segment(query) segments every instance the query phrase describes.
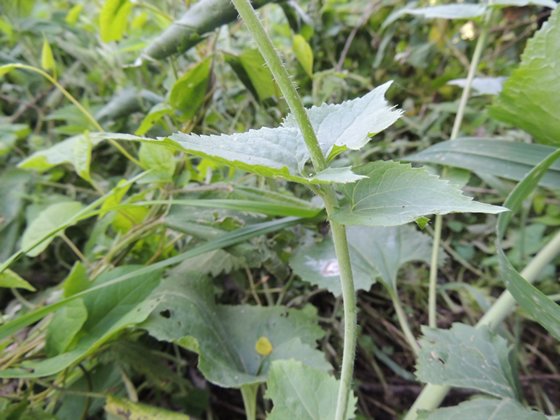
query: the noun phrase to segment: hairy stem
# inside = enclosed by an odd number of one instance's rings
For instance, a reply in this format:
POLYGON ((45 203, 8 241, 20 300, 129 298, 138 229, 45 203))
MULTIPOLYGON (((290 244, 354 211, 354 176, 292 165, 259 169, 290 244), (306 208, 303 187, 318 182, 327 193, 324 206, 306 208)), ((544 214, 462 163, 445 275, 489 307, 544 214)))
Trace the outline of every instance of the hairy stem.
MULTIPOLYGON (((476 328, 486 327, 493 331, 505 318, 511 314, 516 306, 516 301, 507 289, 499 297, 476 325, 476 328)), ((560 253, 560 230, 554 237, 530 262, 521 273, 521 276, 531 283, 535 281, 539 274, 544 268, 548 264, 560 253)), ((418 410, 433 410, 439 406, 449 391, 450 387, 438 385, 428 384, 423 390, 406 416, 404 420, 412 420, 416 419, 418 410)))
MULTIPOLYGON (((489 34, 490 24, 493 15, 492 10, 486 13, 482 29, 476 44, 468 71, 466 81, 462 93, 450 137, 450 141, 457 138, 462 124, 473 81, 489 34)), ((436 215, 435 221, 433 241, 432 258, 429 276, 429 326, 432 328, 437 328, 436 312, 437 310, 436 302, 437 276, 438 270, 437 257, 441 240, 442 226, 442 215, 436 215), (436 264, 433 263, 435 258, 436 264)), ((446 174, 445 168, 442 174, 446 174)))
MULTIPOLYGON (((327 163, 300 97, 296 90, 271 41, 260 22, 248 0, 231 0, 256 42, 259 50, 273 75, 275 80, 299 126, 311 157, 311 161, 316 172, 322 171, 327 167, 327 163)), ((356 299, 345 227, 331 220, 330 221, 331 230, 336 254, 339 266, 344 310, 344 336, 343 357, 340 378, 335 419, 340 420, 344 419, 346 414, 349 396, 351 392, 357 333, 357 314, 356 299)), ((324 201, 328 217, 332 214, 337 205, 337 200, 334 189, 330 186, 325 186, 319 192, 324 201)))

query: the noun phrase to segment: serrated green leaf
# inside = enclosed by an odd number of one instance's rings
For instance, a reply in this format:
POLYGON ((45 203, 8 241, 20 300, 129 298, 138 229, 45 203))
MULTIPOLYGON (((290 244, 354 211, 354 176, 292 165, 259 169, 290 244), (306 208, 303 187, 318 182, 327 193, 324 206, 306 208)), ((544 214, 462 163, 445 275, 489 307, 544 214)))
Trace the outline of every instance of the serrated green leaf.
MULTIPOLYGON (((386 93, 393 82, 387 82, 361 97, 338 104, 325 104, 317 107, 313 107, 307 110, 311 123, 317 135, 320 146, 325 155, 329 156, 335 146, 343 147, 354 150, 358 150, 368 142, 370 137, 384 130, 395 122, 402 115, 402 111, 389 106, 385 98, 386 93)), ((283 127, 298 128, 295 118, 290 113, 283 122, 283 127)))
POLYGON ((445 214, 454 212, 499 213, 508 210, 503 207, 489 205, 474 201, 469 197, 463 195, 460 189, 421 168, 413 168, 409 165, 390 161, 377 161, 355 169, 356 174, 367 175, 369 179, 361 180, 351 185, 342 187, 347 198, 345 205, 333 213, 333 219, 340 223, 350 225, 385 226, 394 226, 409 223, 422 216, 433 214, 445 214))
MULTIPOLYGON (((295 360, 281 360, 272 363, 267 382, 267 391, 265 397, 272 400, 274 407, 267 417, 268 420, 283 420, 287 419, 308 420, 330 420, 335 418, 337 397, 339 382, 334 377, 323 371, 315 369, 295 360)), ((351 394, 344 419, 353 419, 357 401, 355 397, 351 394)))
POLYGON ((210 74, 212 66, 212 57, 209 57, 194 65, 182 76, 175 82, 170 91, 169 96, 169 102, 174 108, 183 112, 184 118, 191 119, 203 104, 207 91, 210 78, 210 74))
POLYGON ((28 282, 21 277, 16 273, 9 269, 0 273, 0 288, 19 288, 31 291, 37 290, 28 282))
POLYGON ((108 396, 105 407, 104 408, 106 413, 115 416, 112 418, 128 420, 189 420, 190 417, 184 414, 173 412, 162 408, 130 401, 122 398, 118 398, 113 396, 108 396))
POLYGON ((21 247, 28 256, 35 257, 45 250, 54 238, 54 235, 44 240, 38 245, 30 249, 35 242, 45 237, 52 231, 64 225, 70 219, 78 213, 83 207, 82 203, 74 201, 68 201, 51 205, 42 211, 27 227, 23 233, 21 240, 21 247))
MULTIPOLYGON (((523 309, 537 322, 547 329, 550 334, 560 341, 560 306, 521 276, 510 262, 504 252, 502 242, 514 212, 519 211, 523 202, 536 188, 539 181, 556 160, 560 159, 560 148, 547 157, 530 172, 526 176, 514 189, 507 198, 504 204, 512 209, 511 213, 500 215, 497 226, 497 250, 501 273, 508 290, 523 309)), ((558 243, 560 238, 557 234, 553 240, 558 243)))
POLYGON ((309 77, 313 77, 313 62, 314 58, 312 49, 303 36, 296 34, 293 38, 292 46, 296 57, 298 61, 306 73, 309 77))
MULTIPOLYGON (((157 305, 155 298, 151 298, 152 291, 160 281, 161 270, 155 270, 147 274, 133 275, 134 281, 111 284, 112 281, 128 273, 134 273, 138 266, 121 266, 101 275, 92 284, 92 288, 106 283, 110 286, 96 289, 91 293, 83 295, 83 299, 87 313, 87 320, 79 331, 80 336, 78 341, 69 350, 50 358, 42 360, 26 360, 18 367, 0 371, 0 378, 31 378, 49 376, 57 373, 97 351, 105 343, 126 328, 144 321, 157 305)), ((74 337, 77 332, 73 329, 65 332, 74 337)))
MULTIPOLYGON (((346 229, 355 286, 356 290, 369 290, 376 278, 380 278, 391 294, 396 292, 396 279, 399 268, 406 263, 412 261, 421 261, 430 262, 431 252, 431 238, 410 226, 401 226, 397 227, 351 227, 346 229)), ((299 248, 293 255, 290 261, 290 265, 296 274, 304 280, 327 290, 337 296, 341 296, 341 290, 338 264, 333 245, 331 239, 325 239, 322 243, 299 248)))
MULTIPOLYGON (((228 135, 211 135, 203 136, 192 134, 176 133, 168 139, 163 140, 164 144, 178 147, 184 151, 265 176, 278 176, 292 181, 304 183, 326 183, 319 177, 303 173, 304 167, 310 156, 294 118, 290 114, 279 128, 266 128, 228 135)), ((321 149, 327 157, 336 146, 352 149, 359 149, 368 142, 369 136, 384 130, 398 119, 402 113, 389 107, 384 97, 385 93, 390 86, 390 82, 379 87, 362 97, 336 105, 325 105, 307 110, 313 126, 317 134, 321 149)), ((339 169, 329 169, 322 176, 333 173, 339 169)), ((349 172, 341 180, 347 182, 349 172)))
POLYGON ((506 398, 502 399, 484 398, 476 398, 469 401, 463 402, 456 406, 441 408, 431 412, 421 411, 416 419, 421 420, 437 420, 460 419, 481 419, 504 420, 546 420, 547 418, 544 414, 533 411, 526 408, 518 402, 512 399, 506 398))
POLYGON ((53 53, 50 44, 46 38, 44 38, 41 53, 41 66, 44 70, 49 71, 56 71, 56 65, 53 53))
POLYGON ((271 362, 276 360, 293 358, 320 369, 326 370, 330 368, 322 353, 315 349, 315 341, 324 334, 318 326, 316 314, 282 307, 264 307, 244 305, 215 305, 212 284, 205 278, 193 273, 184 274, 180 276, 167 278, 155 294, 160 303, 142 327, 159 340, 177 342, 199 353, 199 368, 208 380, 217 385, 225 387, 238 387, 245 385, 264 382, 271 362), (272 353, 264 358, 256 352, 255 345, 261 337, 267 337, 273 347, 272 353))
MULTIPOLYGON (((519 181, 535 166, 551 153, 555 151, 554 147, 537 144, 531 144, 509 141, 504 139, 478 138, 459 138, 452 141, 441 142, 410 156, 406 156, 403 160, 417 162, 446 165, 467 169, 478 174, 489 174, 519 181)), ((560 186, 560 163, 553 164, 540 181, 540 185, 552 188, 560 186)))
POLYGON ((560 93, 560 81, 558 77, 560 66, 560 57, 557 53, 560 48, 560 9, 557 8, 536 35, 528 41, 527 46, 523 54, 520 66, 515 70, 505 83, 502 91, 490 109, 491 116, 502 121, 509 123, 530 133, 539 142, 560 146, 560 109, 558 105, 558 97, 560 93))
POLYGON ((104 42, 118 41, 122 38, 126 29, 128 18, 132 9, 132 2, 129 0, 106 0, 104 3, 100 12, 99 21, 99 27, 101 40, 104 42))
POLYGON ((86 133, 71 137, 48 148, 36 152, 18 164, 18 168, 36 170, 41 173, 61 164, 69 164, 73 166, 77 174, 88 182, 91 182, 90 170, 91 154, 93 147, 98 145, 107 136, 96 133, 90 134, 86 133))
POLYGON ((474 389, 494 396, 508 398, 517 398, 518 390, 509 360, 507 343, 505 339, 493 333, 486 327, 477 328, 455 322, 450 330, 433 329, 422 327, 423 336, 420 340, 420 351, 417 361, 417 368, 416 375, 419 380, 432 384, 445 385, 474 389))

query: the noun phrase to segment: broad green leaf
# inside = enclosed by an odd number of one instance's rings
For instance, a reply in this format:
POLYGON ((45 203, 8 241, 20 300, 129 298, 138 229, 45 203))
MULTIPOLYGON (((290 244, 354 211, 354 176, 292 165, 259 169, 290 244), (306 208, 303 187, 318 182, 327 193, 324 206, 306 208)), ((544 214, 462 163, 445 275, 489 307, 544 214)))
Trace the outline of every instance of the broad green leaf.
POLYGON ((53 53, 50 45, 47 39, 44 37, 41 53, 41 66, 44 70, 49 71, 56 72, 56 65, 53 53))
POLYGON ((175 108, 183 112, 185 118, 192 118, 203 104, 206 97, 212 64, 212 57, 208 57, 190 68, 186 73, 175 82, 169 94, 169 103, 175 108))
POLYGON ((261 102, 272 97, 280 97, 280 92, 274 79, 260 52, 256 49, 246 49, 238 56, 228 53, 224 53, 224 57, 226 61, 232 68, 240 80, 253 95, 261 102))
POLYGON ((309 77, 313 77, 313 62, 314 58, 312 49, 308 43, 302 35, 296 34, 293 38, 292 46, 296 57, 298 61, 306 73, 309 77))
MULTIPOLYGON (((502 242, 513 214, 520 210, 523 202, 536 188, 539 181, 555 161, 560 158, 560 148, 547 157, 530 172, 526 176, 514 189, 507 198, 504 204, 513 210, 510 214, 499 215, 497 229, 497 250, 500 266, 500 270, 508 290, 523 309, 537 322, 547 329, 550 334, 560 341, 560 306, 521 276, 511 264, 504 252, 502 242)), ((552 241, 558 242, 560 238, 558 232, 552 241)))
MULTIPOLYGON (((220 235, 214 239, 193 248, 181 254, 126 273, 102 284, 96 285, 46 306, 38 308, 16 318, 0 326, 0 340, 14 334, 22 328, 30 325, 71 302, 72 300, 94 294, 99 290, 122 284, 126 284, 141 276, 150 275, 163 269, 180 263, 186 260, 217 249, 225 248, 242 243, 256 236, 263 235, 285 229, 301 223, 302 219, 290 217, 256 224, 242 228, 220 235)), ((4 263, 0 267, 0 271, 5 269, 8 264, 4 263)))
POLYGON ((88 276, 87 269, 82 262, 79 261, 75 263, 67 277, 63 280, 62 285, 63 293, 64 297, 68 297, 87 289, 92 284, 88 276))
MULTIPOLYGON (((386 93, 393 82, 387 82, 361 97, 338 104, 326 104, 308 109, 307 112, 318 138, 319 143, 325 155, 329 157, 335 146, 343 147, 354 150, 360 149, 368 142, 370 137, 384 130, 395 122, 402 115, 401 111, 389 106, 385 98, 386 93)), ((282 126, 298 128, 294 117, 291 113, 285 120, 282 126)))
POLYGON ((441 408, 431 412, 420 412, 417 418, 419 420, 438 420, 461 419, 481 419, 504 420, 545 420, 548 418, 543 414, 526 408, 518 402, 509 398, 499 399, 478 397, 462 403, 456 406, 441 408))
POLYGON ((454 212, 499 213, 508 210, 503 207, 489 205, 477 202, 462 194, 460 189, 421 168, 413 168, 409 165, 390 161, 377 161, 355 169, 356 174, 369 176, 367 180, 360 180, 353 184, 342 187, 347 198, 345 205, 334 213, 333 219, 340 223, 350 225, 385 226, 394 226, 409 223, 422 216, 433 214, 445 214, 454 212))
POLYGON ((88 182, 91 182, 90 171, 91 156, 92 148, 104 140, 105 135, 91 134, 86 133, 71 137, 52 146, 34 153, 17 165, 21 168, 34 170, 42 173, 58 165, 65 164, 69 164, 73 166, 77 174, 88 182))
POLYGON ((62 353, 66 351, 82 328, 87 319, 87 309, 82 299, 76 299, 56 312, 47 329, 46 346, 46 351, 49 356, 54 356, 62 353))
MULTIPOLYGON (((470 138, 461 138, 451 141, 447 141, 436 144, 422 151, 406 157, 402 160, 417 162, 445 165, 467 169, 478 174, 488 174, 519 181, 535 166, 556 149, 553 147, 536 144, 530 144, 510 141, 502 139, 470 138)), ((555 189, 560 183, 560 163, 554 163, 540 180, 540 185, 555 189)))
MULTIPOLYGON (((265 397, 272 400, 274 407, 267 417, 268 420, 283 420, 287 419, 308 420, 331 420, 335 418, 337 398, 339 383, 333 376, 323 371, 315 369, 295 360, 281 360, 272 363, 267 382, 267 389, 265 397)), ((345 417, 347 419, 353 418, 357 401, 353 394, 349 399, 347 410, 345 417)))
POLYGON ((21 277, 16 273, 9 269, 0 273, 0 288, 19 288, 31 291, 37 290, 28 282, 21 277))
POLYGON ((16 220, 22 214, 24 200, 26 193, 27 185, 31 178, 30 174, 15 168, 14 168, 3 171, 0 175, 0 197, 3 197, 0 201, 0 232, 8 225, 16 220))
POLYGON ((173 151, 165 147, 156 144, 143 142, 141 145, 139 153, 139 159, 145 169, 150 169, 153 171, 141 182, 148 182, 154 180, 161 182, 171 182, 175 171, 175 159, 173 151))
POLYGON ((560 48, 560 9, 557 8, 539 31, 528 42, 519 67, 514 71, 505 83, 502 91, 490 109, 490 114, 495 118, 511 124, 528 132, 539 142, 560 146, 560 109, 558 105, 558 97, 560 93, 560 80, 558 76, 560 65, 560 57, 557 52, 560 48))
POLYGON ((135 402, 125 399, 112 396, 108 396, 105 407, 105 412, 117 419, 132 420, 189 420, 189 416, 179 413, 174 412, 161 408, 135 402))
POLYGON ((198 368, 210 382, 223 387, 238 387, 249 384, 264 382, 271 362, 276 360, 293 358, 320 369, 326 370, 330 368, 322 353, 315 349, 316 341, 324 334, 317 324, 316 313, 276 306, 266 307, 243 305, 230 306, 226 305, 217 305, 214 301, 212 282, 196 273, 183 273, 182 275, 165 279, 154 295, 159 304, 142 327, 157 339, 178 343, 200 354, 198 368), (255 348, 256 343, 262 337, 266 337, 272 345, 273 349, 270 355, 265 357, 259 355, 255 348))
POLYGON ((168 115, 172 115, 174 111, 172 107, 167 104, 161 103, 154 106, 144 118, 137 129, 134 134, 138 136, 142 136, 146 134, 150 129, 164 117, 168 115))
MULTIPOLYGON (((356 290, 369 290, 376 278, 380 278, 391 294, 396 292, 396 281, 399 268, 406 263, 412 261, 421 261, 430 262, 431 250, 431 241, 430 237, 418 231, 412 226, 400 226, 396 227, 351 227, 346 229, 355 286, 356 290)), ((341 291, 338 264, 331 239, 325 239, 321 243, 299 248, 293 255, 290 261, 290 265, 296 274, 304 280, 320 287, 325 288, 337 296, 341 295, 341 291)))
POLYGON ((359 175, 353 172, 351 167, 330 167, 316 174, 313 178, 313 180, 321 182, 336 183, 342 184, 355 182, 366 177, 362 175, 359 175))
POLYGON ((83 207, 82 203, 74 201, 68 201, 51 205, 45 209, 28 225, 23 234, 21 240, 21 248, 28 256, 35 257, 45 250, 55 237, 52 236, 47 238, 38 245, 32 248, 31 247, 35 242, 40 240, 48 235, 52 231, 67 223, 66 222, 77 214, 83 207))
MULTIPOLYGON (((320 177, 303 173, 304 167, 310 156, 293 116, 288 115, 282 126, 275 128, 266 128, 228 135, 204 135, 177 133, 164 140, 165 144, 174 145, 184 151, 265 176, 279 176, 292 181, 304 183, 325 183, 320 177)), ((390 86, 390 82, 379 87, 362 97, 336 105, 324 105, 307 110, 323 152, 327 157, 336 146, 351 149, 359 149, 368 142, 370 136, 384 130, 398 119, 402 113, 389 107, 384 97, 385 93, 390 86)), ((348 170, 341 180, 348 182, 348 170)), ((331 176, 335 170, 328 169, 331 176)))
MULTIPOLYGON (((0 378, 26 378, 50 376, 63 370, 95 352, 104 344, 124 329, 144 321, 158 304, 152 293, 160 280, 161 270, 155 270, 147 274, 141 273, 134 276, 137 266, 121 266, 103 274, 92 284, 92 293, 77 293, 74 297, 82 297, 87 313, 87 320, 79 332, 79 340, 65 352, 50 358, 42 360, 26 360, 18 367, 0 371, 0 378), (130 273, 135 281, 113 283, 118 279, 130 273), (105 284, 108 286, 99 288, 105 284)), ((77 332, 72 328, 68 331, 62 331, 61 335, 66 332, 73 337, 77 332)))
POLYGON ((100 36, 102 41, 105 42, 117 41, 122 38, 126 29, 128 18, 132 9, 133 3, 129 0, 106 0, 104 3, 100 12, 99 21, 100 36))
POLYGON ((419 380, 432 384, 445 385, 474 389, 494 396, 508 398, 517 398, 518 390, 514 377, 513 370, 508 358, 508 348, 506 340, 490 331, 485 327, 477 328, 455 322, 450 330, 431 329, 426 327, 422 328, 423 336, 420 340, 421 351, 418 357, 416 375, 419 380))

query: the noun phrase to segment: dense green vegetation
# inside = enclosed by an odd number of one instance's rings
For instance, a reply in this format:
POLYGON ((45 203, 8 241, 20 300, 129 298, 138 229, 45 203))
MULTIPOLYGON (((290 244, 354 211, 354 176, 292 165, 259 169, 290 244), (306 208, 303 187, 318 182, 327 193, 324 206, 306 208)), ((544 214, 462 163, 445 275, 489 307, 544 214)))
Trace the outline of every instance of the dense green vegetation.
POLYGON ((344 419, 348 418, 463 419, 545 419, 560 414, 560 290, 558 279, 560 244, 560 107, 560 14, 552 0, 494 0, 487 3, 440 4, 435 2, 313 0, 277 2, 248 0, 142 1, 17 0, 0 2, 0 297, 3 309, 0 326, 0 419, 130 418, 135 419, 344 419))

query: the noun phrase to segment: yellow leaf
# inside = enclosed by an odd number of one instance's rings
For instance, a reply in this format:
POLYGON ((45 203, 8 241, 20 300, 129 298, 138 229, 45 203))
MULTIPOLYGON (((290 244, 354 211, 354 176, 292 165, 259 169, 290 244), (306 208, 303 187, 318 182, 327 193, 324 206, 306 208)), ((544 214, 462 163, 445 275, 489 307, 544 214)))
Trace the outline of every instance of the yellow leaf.
POLYGON ((41 54, 41 66, 44 70, 49 71, 55 72, 55 62, 51 47, 47 39, 45 37, 44 39, 41 54))
POLYGON ((310 46, 307 42, 304 37, 298 34, 293 37, 293 48, 297 59, 310 78, 313 74, 313 61, 314 59, 312 50, 310 46))

